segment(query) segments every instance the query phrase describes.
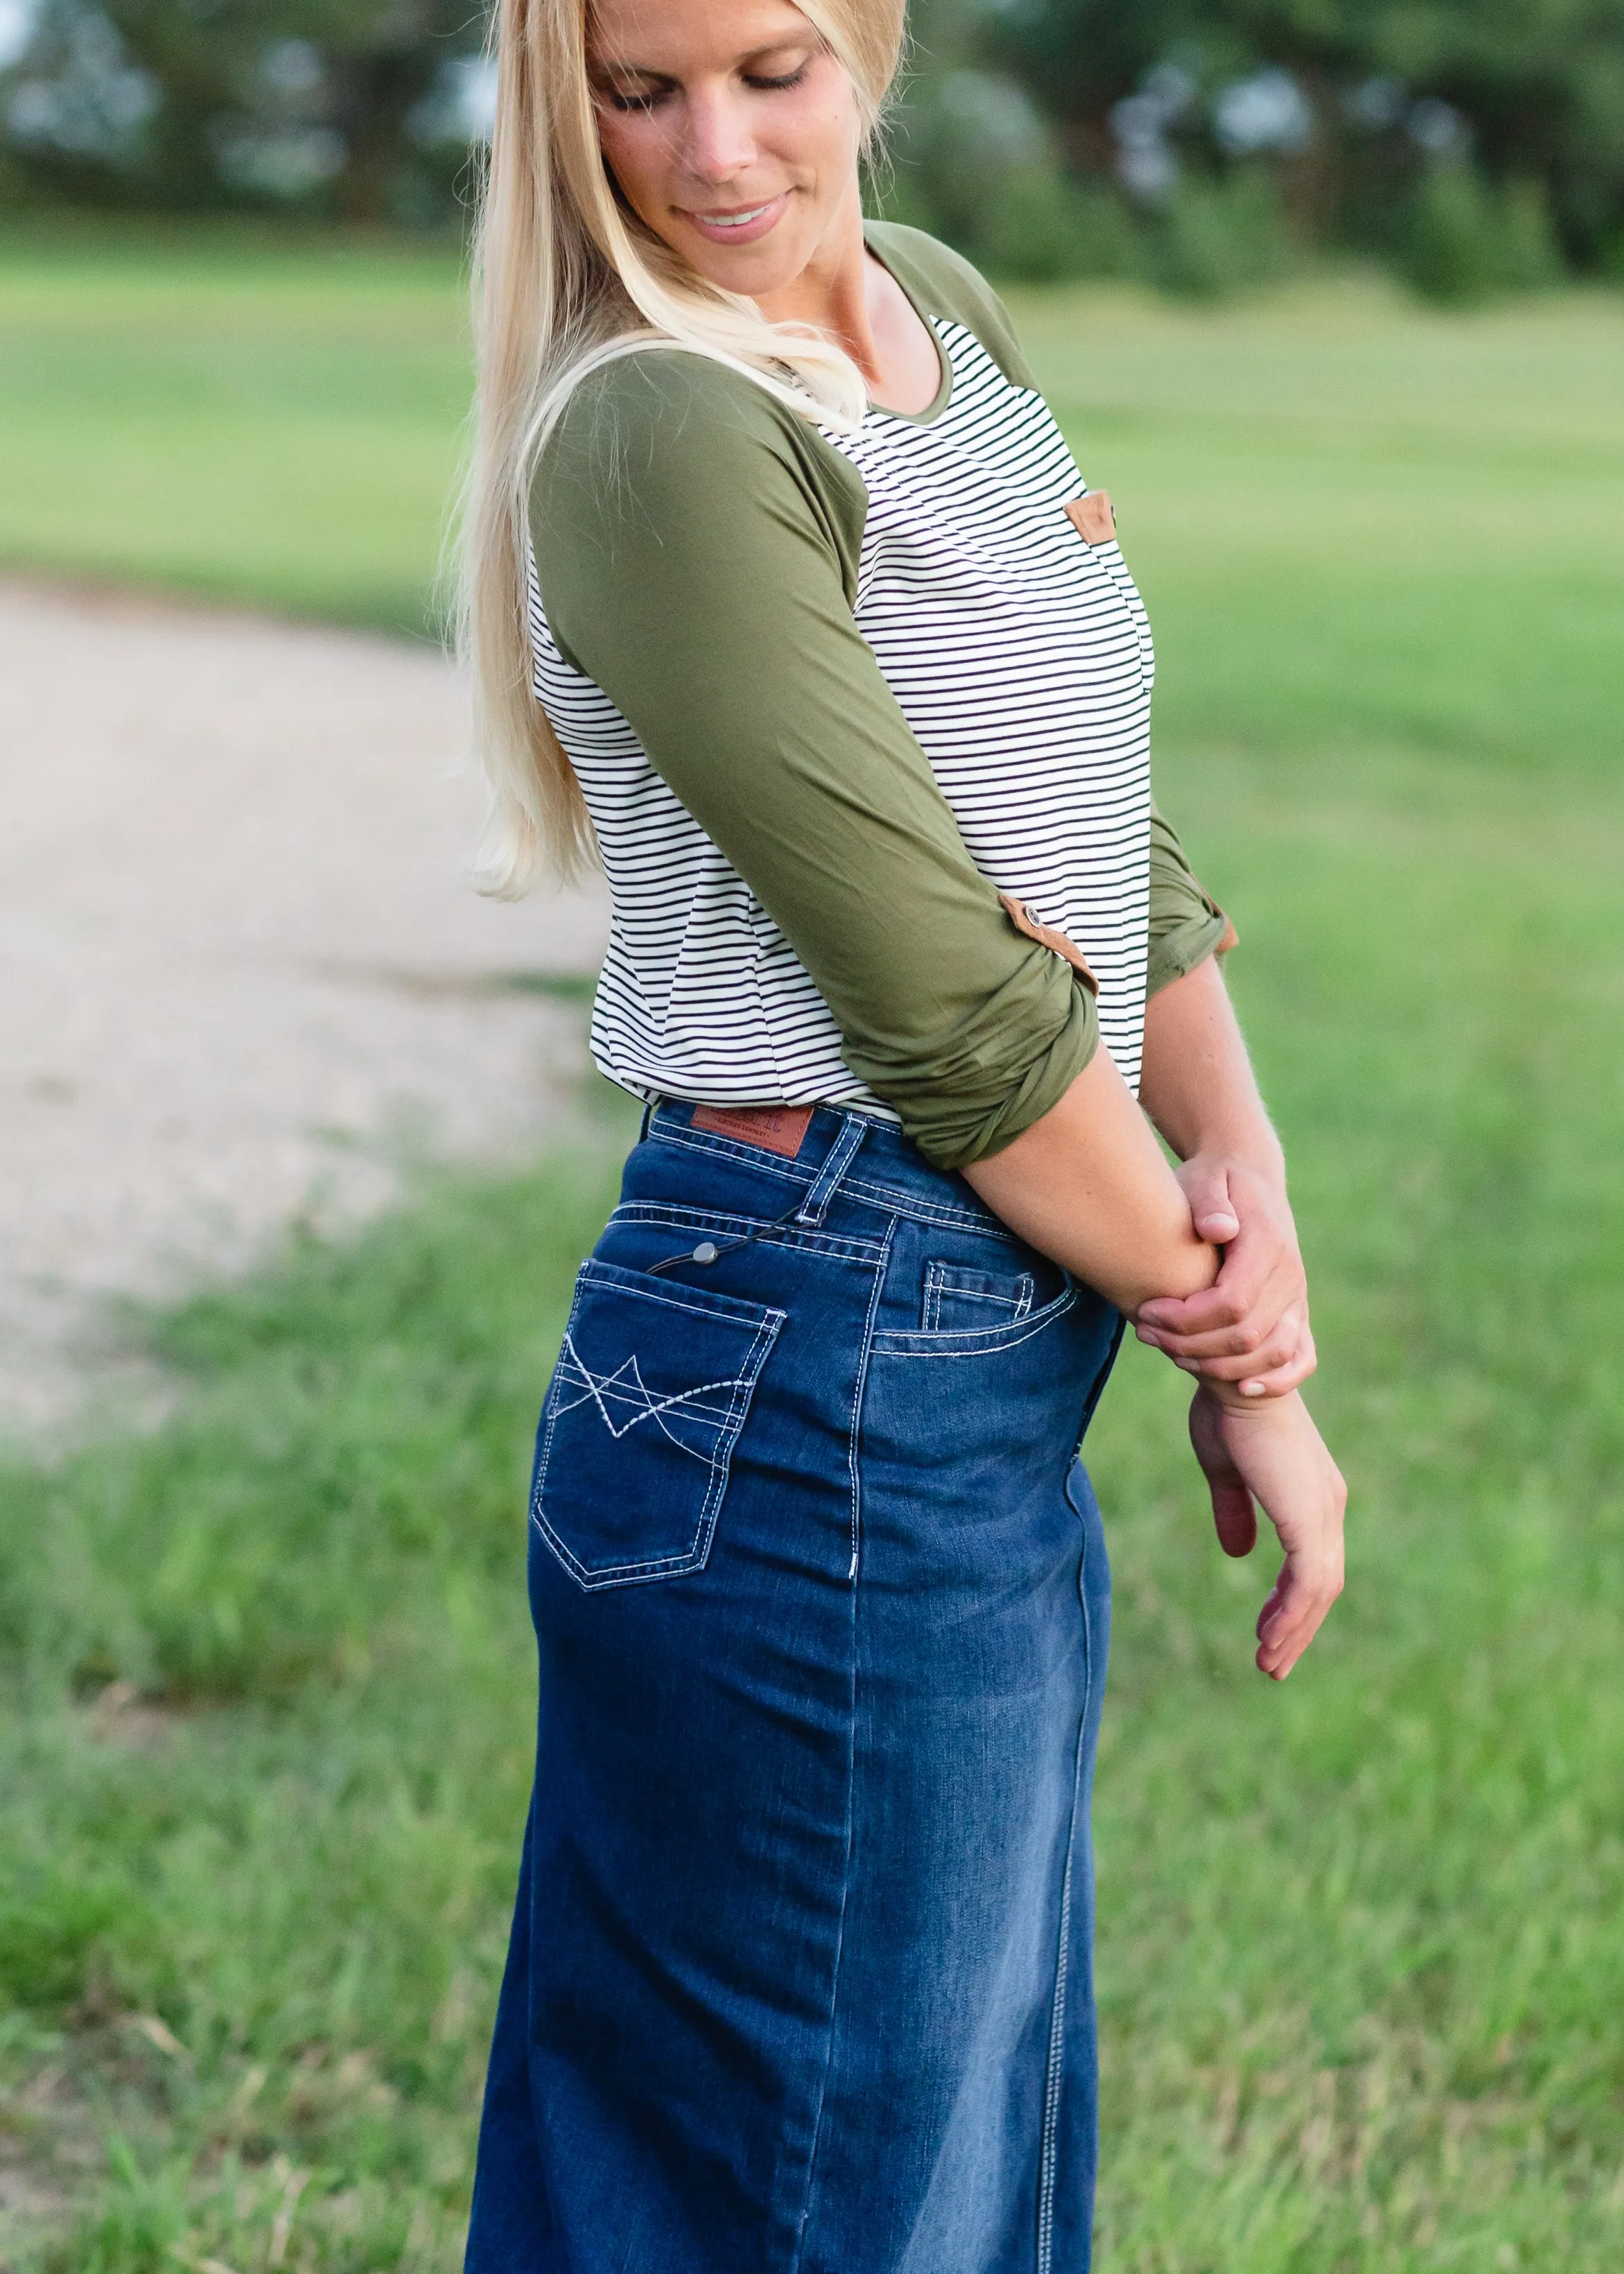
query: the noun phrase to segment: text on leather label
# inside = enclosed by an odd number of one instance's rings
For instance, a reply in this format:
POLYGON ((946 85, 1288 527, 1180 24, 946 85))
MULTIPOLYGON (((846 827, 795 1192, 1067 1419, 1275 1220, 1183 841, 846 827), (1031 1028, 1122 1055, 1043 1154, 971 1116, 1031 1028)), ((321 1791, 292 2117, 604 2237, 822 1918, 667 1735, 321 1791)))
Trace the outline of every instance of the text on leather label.
POLYGON ((690 1125, 694 1129, 723 1135, 788 1158, 796 1157, 814 1113, 811 1107, 715 1108, 703 1105, 693 1110, 690 1125))

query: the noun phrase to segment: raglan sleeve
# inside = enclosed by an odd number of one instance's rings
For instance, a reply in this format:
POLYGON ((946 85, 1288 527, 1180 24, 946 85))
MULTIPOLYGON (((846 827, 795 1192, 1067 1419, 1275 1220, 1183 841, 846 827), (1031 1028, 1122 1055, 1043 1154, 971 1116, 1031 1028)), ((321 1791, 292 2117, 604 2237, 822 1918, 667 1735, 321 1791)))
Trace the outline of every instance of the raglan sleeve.
POLYGON ((582 381, 542 456, 531 496, 531 532, 544 611, 567 661, 599 685, 634 729, 656 771, 748 884, 806 968, 836 1020, 848 1066, 892 1107, 927 1157, 943 1169, 963 1166, 1001 1150, 1056 1104, 1098 1045, 1094 999, 1062 958, 1018 932, 966 849, 951 812, 852 614, 865 494, 856 471, 809 426, 746 378, 683 352, 655 351, 621 359, 582 381))

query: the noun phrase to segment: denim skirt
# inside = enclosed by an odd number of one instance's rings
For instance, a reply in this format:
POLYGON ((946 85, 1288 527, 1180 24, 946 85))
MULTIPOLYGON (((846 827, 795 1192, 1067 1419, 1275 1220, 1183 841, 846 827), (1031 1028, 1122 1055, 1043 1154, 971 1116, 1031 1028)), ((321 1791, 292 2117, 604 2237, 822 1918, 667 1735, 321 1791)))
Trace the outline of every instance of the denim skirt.
POLYGON ((1112 1306, 1011 1236, 958 1176, 938 1172, 891 1126, 838 1110, 735 1117, 665 1103, 628 1161, 621 1201, 583 1269, 539 1427, 530 1526, 530 1598, 540 1655, 535 1788, 486 2089, 468 2252, 469 2274, 1086 2274, 1097 2137, 1088 1792, 1109 1640, 1109 1578, 1099 1513, 1077 1449, 1121 1332, 1112 1306))

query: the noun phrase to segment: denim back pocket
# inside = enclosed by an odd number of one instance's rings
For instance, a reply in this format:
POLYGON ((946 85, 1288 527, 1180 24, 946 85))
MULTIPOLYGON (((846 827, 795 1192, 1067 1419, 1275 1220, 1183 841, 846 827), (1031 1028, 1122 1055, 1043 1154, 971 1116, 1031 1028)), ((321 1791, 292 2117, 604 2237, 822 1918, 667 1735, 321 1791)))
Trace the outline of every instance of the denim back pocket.
POLYGON ((786 1314, 781 1311, 667 1283, 590 1259, 579 1273, 570 1319, 543 1411, 531 1503, 532 1517, 570 1575, 587 1591, 683 1575, 703 1569, 709 1554, 734 1449, 758 1375, 786 1314))

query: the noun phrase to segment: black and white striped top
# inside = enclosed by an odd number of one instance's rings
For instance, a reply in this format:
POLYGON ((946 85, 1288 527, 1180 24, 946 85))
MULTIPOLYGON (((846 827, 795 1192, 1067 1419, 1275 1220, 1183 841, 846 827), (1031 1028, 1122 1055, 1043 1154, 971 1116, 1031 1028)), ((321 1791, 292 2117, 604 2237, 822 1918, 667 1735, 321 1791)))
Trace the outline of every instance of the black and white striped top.
MULTIPOLYGON (((1086 486, 1042 395, 1008 379, 976 334, 959 322, 934 318, 947 376, 944 400, 922 418, 872 409, 857 433, 824 433, 861 476, 868 498, 853 614, 982 873, 1076 943, 1099 981, 1100 1035, 1132 1088, 1139 1080, 1144 1015, 1149 888, 1151 636, 1141 601, 1116 543, 1086 544, 1063 511, 1086 486)), ((560 652, 532 577, 530 619, 537 693, 582 783, 613 892, 613 929, 592 1021, 592 1052, 602 1073, 627 1089, 724 1104, 847 1103, 896 1118, 844 1063, 836 1021, 794 952, 744 881, 654 770, 632 729, 603 690, 560 652)))

